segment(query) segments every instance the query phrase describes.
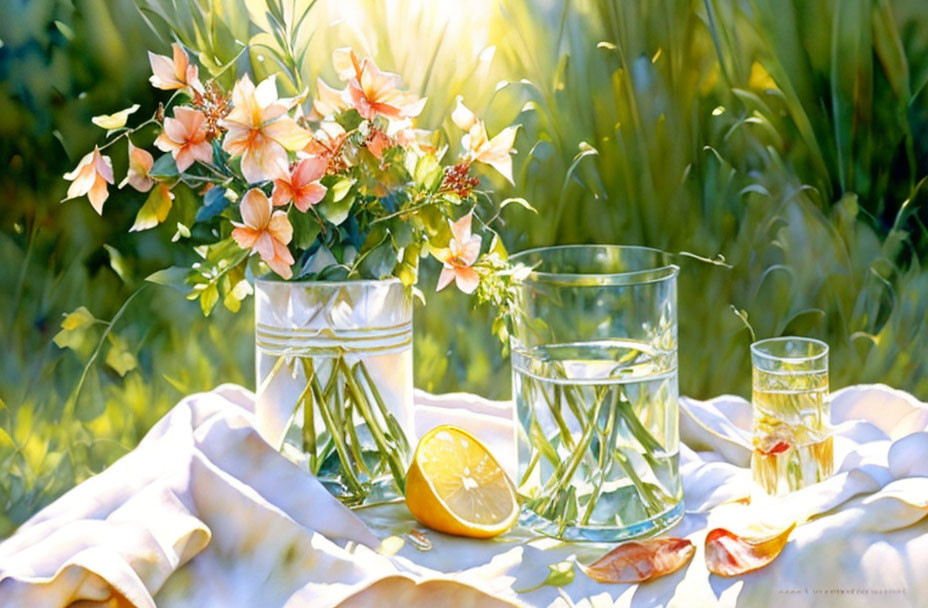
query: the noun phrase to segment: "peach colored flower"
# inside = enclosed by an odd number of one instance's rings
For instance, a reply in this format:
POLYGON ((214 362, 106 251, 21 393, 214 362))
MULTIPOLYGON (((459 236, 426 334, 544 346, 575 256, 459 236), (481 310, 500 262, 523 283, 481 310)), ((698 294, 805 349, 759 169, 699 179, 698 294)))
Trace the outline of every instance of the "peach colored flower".
POLYGON ((196 66, 190 64, 187 56, 179 44, 175 43, 171 45, 173 50, 173 59, 166 56, 148 52, 149 60, 153 74, 150 78, 151 86, 164 90, 172 90, 181 89, 189 86, 197 90, 203 89, 198 79, 198 70, 196 66))
POLYGON ((462 292, 470 294, 475 291, 479 283, 479 275, 472 267, 479 256, 481 241, 480 236, 471 234, 472 212, 451 223, 452 237, 447 248, 440 250, 434 254, 444 265, 435 291, 442 290, 453 281, 462 292))
POLYGON ((140 192, 148 192, 156 181, 149 176, 153 165, 153 157, 147 150, 134 146, 132 142, 127 137, 128 145, 128 150, 129 166, 127 174, 125 178, 118 186, 122 189, 127 183, 140 192))
POLYGON ((339 153, 347 137, 347 133, 338 123, 325 121, 321 124, 319 129, 312 136, 312 140, 303 148, 302 152, 310 156, 316 156, 324 158, 327 162, 327 172, 333 173, 342 168, 343 160, 339 153))
POLYGON ((294 260, 287 246, 292 238, 293 230, 285 211, 281 210, 274 211, 270 200, 259 188, 252 188, 243 195, 240 210, 244 223, 233 222, 232 238, 244 249, 250 249, 254 253, 258 253, 262 260, 276 273, 284 279, 291 279, 294 260))
POLYGON ((187 169, 196 161, 206 164, 210 164, 213 157, 212 147, 206 138, 207 132, 205 122, 206 118, 203 112, 184 107, 176 107, 174 111, 174 118, 164 118, 164 130, 154 142, 155 146, 165 152, 171 151, 179 172, 183 172, 187 169))
POLYGON ((401 82, 399 75, 381 71, 369 56, 360 61, 352 49, 340 48, 333 51, 333 64, 340 80, 347 83, 347 90, 339 92, 327 86, 323 81, 319 80, 319 98, 314 106, 321 115, 330 115, 351 105, 366 119, 372 119, 379 115, 392 120, 418 116, 422 110, 427 98, 419 98, 415 94, 397 89, 401 82))
POLYGON ((465 149, 465 158, 467 162, 479 162, 490 165, 505 177, 509 182, 513 184, 511 154, 513 150, 513 143, 519 126, 509 126, 491 139, 488 138, 486 127, 483 121, 476 118, 472 111, 467 108, 458 96, 457 106, 452 115, 453 122, 459 127, 467 132, 462 139, 462 144, 465 149))
POLYGON ((114 179, 111 159, 107 156, 101 155, 99 148, 95 147, 94 151, 84 156, 74 170, 65 174, 64 178, 71 181, 65 200, 71 199, 86 195, 97 213, 102 215, 102 208, 108 197, 107 183, 114 184, 114 179))
POLYGON ((397 141, 379 129, 378 129, 373 131, 370 138, 367 142, 366 147, 378 160, 382 159, 385 151, 390 148, 397 146, 397 141))
POLYGON ((274 181, 274 188, 272 196, 273 204, 277 206, 286 205, 292 200, 294 204, 301 212, 305 212, 324 198, 327 188, 318 181, 326 174, 327 160, 321 157, 311 157, 300 160, 293 168, 291 173, 285 178, 279 178, 274 181))
POLYGON ((317 78, 317 97, 313 101, 313 109, 322 117, 329 117, 352 106, 347 94, 347 90, 340 91, 329 86, 320 78, 317 78))
POLYGON ((293 119, 286 115, 288 108, 285 102, 279 100, 274 77, 268 77, 256 87, 246 74, 236 84, 232 91, 233 109, 219 124, 228 131, 223 141, 223 149, 235 156, 242 156, 242 173, 250 183, 287 177, 289 162, 287 151, 299 151, 313 139, 311 134, 297 125, 293 119))

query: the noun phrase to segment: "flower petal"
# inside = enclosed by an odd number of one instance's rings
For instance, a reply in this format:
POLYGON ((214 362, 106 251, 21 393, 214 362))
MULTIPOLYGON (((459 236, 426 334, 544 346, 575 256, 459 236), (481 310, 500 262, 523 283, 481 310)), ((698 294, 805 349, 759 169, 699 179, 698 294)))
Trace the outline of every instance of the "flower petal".
POLYGON ((334 49, 332 59, 334 68, 340 80, 346 81, 359 76, 360 68, 360 64, 357 57, 352 49, 348 47, 334 49))
POLYGON ((337 90, 328 86, 320 77, 317 81, 317 97, 313 102, 313 106, 318 113, 323 116, 331 116, 348 107, 347 90, 337 90))
POLYGON ((581 569, 591 578, 599 583, 633 584, 648 581, 677 571, 689 562, 695 553, 695 547, 691 541, 678 538, 656 538, 629 542, 621 544, 588 567, 581 565, 581 569))
POLYGON ((258 84, 254 91, 254 97, 258 104, 262 108, 266 108, 277 102, 278 98, 278 94, 275 74, 271 74, 258 84))
POLYGON ((267 226, 271 217, 272 206, 270 201, 267 197, 260 189, 252 188, 246 192, 242 199, 240 206, 240 210, 243 220, 248 227, 257 230, 264 230, 267 226))
POLYGON ((98 214, 102 215, 103 206, 108 197, 107 183, 103 178, 98 175, 95 180, 87 195, 93 207, 97 212, 98 214))
POLYGON ((262 232, 257 230, 242 226, 238 226, 233 229, 231 236, 239 245, 242 249, 252 249, 262 232))
POLYGON ((471 240, 472 212, 470 212, 451 224, 453 238, 461 248, 462 247, 471 240))
POLYGON ((273 260, 275 256, 274 249, 274 238, 266 231, 262 231, 259 236, 254 246, 254 250, 258 253, 262 260, 266 262, 273 260))
POLYGON ((453 122, 460 128, 465 131, 468 131, 476 124, 477 120, 473 112, 464 105, 462 101, 462 96, 459 95, 456 100, 457 102, 455 109, 452 113, 451 117, 453 122))
POLYGON ((174 76, 174 64, 171 58, 148 51, 150 65, 153 73, 149 80, 152 86, 164 90, 170 90, 182 88, 183 84, 177 81, 174 76))
POLYGON ((446 287, 455 279, 455 274, 454 269, 448 267, 444 267, 441 271, 438 282, 436 288, 436 292, 443 290, 446 287))
POLYGON ((476 156, 475 160, 482 162, 491 166, 504 176, 510 183, 514 183, 512 176, 512 163, 511 154, 515 137, 519 126, 512 126, 506 128, 498 134, 483 147, 476 156))
POLYGON ((195 139, 205 120, 205 114, 201 111, 181 106, 174 109, 174 117, 178 120, 185 130, 185 136, 179 138, 171 134, 172 139, 179 141, 195 139))
POLYGON ((459 267, 454 269, 455 279, 456 286, 465 294, 472 294, 477 288, 479 284, 479 275, 473 268, 467 267, 465 268, 459 267))
MULTIPOLYGON (((188 131, 184 122, 177 118, 166 117, 164 120, 164 126, 163 135, 179 145, 186 141, 188 138, 188 131)), ((175 109, 175 116, 180 109, 180 108, 175 109)))
POLYGON ((111 159, 107 156, 101 155, 98 149, 95 149, 94 154, 94 169, 98 175, 102 177, 107 182, 110 184, 114 184, 114 179, 111 159))
POLYGON ((298 126, 294 120, 288 117, 283 117, 265 126, 262 130, 265 136, 277 142, 285 148, 292 151, 297 151, 303 149, 312 139, 312 134, 308 131, 298 126))
POLYGON ((272 200, 273 206, 282 206, 287 204, 295 197, 289 181, 282 179, 274 179, 274 185, 272 193, 272 200))
POLYGON ((243 175, 251 183, 276 179, 286 179, 288 175, 288 160, 286 150, 280 145, 275 142, 261 138, 255 138, 252 147, 243 154, 241 167, 243 175))
POLYGON ((292 183, 294 187, 299 188, 321 179, 325 174, 328 163, 326 159, 317 156, 303 159, 297 164, 292 173, 292 183))
POLYGON ((270 259, 265 261, 273 271, 283 278, 289 280, 293 275, 291 265, 292 261, 288 263, 286 259, 280 256, 275 256, 270 259))
POLYGON ((188 64, 188 57, 179 44, 173 42, 172 47, 173 61, 172 63, 174 79, 180 83, 186 83, 186 79, 188 64))
POLYGON ((295 206, 302 212, 306 212, 310 207, 315 205, 321 201, 325 196, 327 188, 319 183, 311 183, 299 189, 294 200, 295 206))
POLYGON ((717 575, 726 577, 737 576, 762 568, 772 562, 781 552, 788 541, 790 534, 797 524, 794 523, 788 527, 771 535, 757 538, 750 538, 737 535, 723 528, 717 528, 710 531, 706 538, 705 546, 706 564, 709 571, 717 575))
POLYGON ((290 223, 286 212, 282 210, 274 211, 268 224, 267 230, 275 240, 285 245, 291 242, 293 233, 293 229, 290 223))
POLYGON ((465 266, 471 266, 475 263, 479 256, 481 245, 481 238, 477 235, 473 235, 468 241, 464 243, 459 252, 459 257, 465 266))
POLYGON ((195 160, 190 146, 184 145, 172 152, 178 172, 182 173, 192 166, 195 160))
POLYGON ((166 133, 162 133, 155 139, 154 143, 155 147, 165 152, 169 152, 177 149, 183 145, 170 138, 166 133))

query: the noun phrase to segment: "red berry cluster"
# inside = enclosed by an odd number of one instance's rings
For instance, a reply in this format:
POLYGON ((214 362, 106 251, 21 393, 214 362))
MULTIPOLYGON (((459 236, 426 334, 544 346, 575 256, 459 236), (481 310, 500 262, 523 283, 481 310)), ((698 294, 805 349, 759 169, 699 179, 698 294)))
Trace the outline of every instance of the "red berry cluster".
POLYGON ((192 87, 193 96, 192 105, 197 109, 202 110, 206 117, 206 137, 209 142, 220 136, 223 130, 218 123, 231 111, 231 101, 229 95, 214 83, 210 82, 202 92, 192 87))
POLYGON ((453 192, 462 198, 467 198, 473 190, 479 183, 479 179, 470 174, 470 164, 462 162, 449 167, 446 167, 442 184, 443 189, 453 192))

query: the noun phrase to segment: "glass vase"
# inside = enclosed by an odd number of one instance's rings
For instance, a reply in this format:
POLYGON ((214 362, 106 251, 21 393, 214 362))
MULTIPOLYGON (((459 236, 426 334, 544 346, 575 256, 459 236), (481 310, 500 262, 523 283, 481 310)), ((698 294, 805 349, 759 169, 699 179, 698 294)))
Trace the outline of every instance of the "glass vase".
POLYGON ((659 533, 681 519, 684 510, 679 464, 676 284, 678 269, 663 252, 642 247, 584 246, 547 247, 518 254, 511 259, 535 268, 517 292, 511 343, 514 395, 518 417, 519 491, 524 498, 522 523, 542 533, 568 540, 616 541, 659 533))
POLYGON ((396 279, 375 281, 311 282, 256 281, 256 425, 264 438, 294 462, 312 472, 342 503, 352 506, 384 501, 402 496, 413 430, 412 301, 402 283, 396 279))

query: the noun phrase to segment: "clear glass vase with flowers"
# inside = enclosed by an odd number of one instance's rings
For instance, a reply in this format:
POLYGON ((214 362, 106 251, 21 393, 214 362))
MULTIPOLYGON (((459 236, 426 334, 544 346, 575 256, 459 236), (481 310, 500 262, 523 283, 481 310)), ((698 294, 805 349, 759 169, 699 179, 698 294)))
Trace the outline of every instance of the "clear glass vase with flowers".
POLYGON ((372 59, 338 48, 332 57, 341 88, 318 81, 315 92, 282 99, 273 75, 256 84, 243 73, 227 91, 216 78, 203 78, 181 45, 174 44, 172 57, 150 53, 153 87, 172 93, 151 117, 132 127, 126 125, 138 105, 93 121, 107 130, 105 141, 87 154, 66 178, 71 181, 66 200, 86 196, 100 214, 115 180, 110 154, 126 152, 128 170, 120 185, 147 194, 129 231, 147 230, 166 222, 177 223, 173 241, 194 253, 190 265, 165 269, 148 278, 153 282, 180 285, 207 316, 220 303, 235 312, 252 292, 256 298, 257 423, 262 436, 315 475, 346 504, 365 504, 401 495, 412 436, 412 301, 416 294, 420 260, 433 257, 442 265, 437 290, 452 284, 500 308, 496 330, 505 334, 510 289, 526 272, 510 264, 494 224, 502 207, 519 198, 496 202, 481 186, 475 167, 488 166, 512 181, 512 153, 518 126, 510 126, 489 138, 485 124, 459 100, 450 118, 461 134, 459 154, 437 133, 414 125, 427 100, 402 88, 400 76, 382 71, 372 59))

